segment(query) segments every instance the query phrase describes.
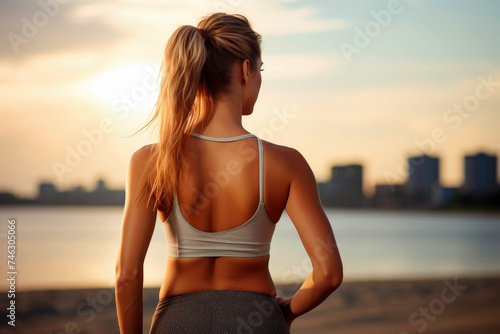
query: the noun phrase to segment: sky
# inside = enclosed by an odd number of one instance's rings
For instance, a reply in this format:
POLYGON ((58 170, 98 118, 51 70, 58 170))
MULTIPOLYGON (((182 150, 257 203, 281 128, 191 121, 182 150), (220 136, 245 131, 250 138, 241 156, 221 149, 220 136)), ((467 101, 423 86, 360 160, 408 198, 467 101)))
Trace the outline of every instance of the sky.
POLYGON ((302 0, 217 0, 213 1, 105 0, 70 1, 66 0, 10 1, 0 0, 0 95, 1 191, 10 191, 22 196, 36 196, 38 182, 53 182, 61 191, 80 185, 91 191, 99 178, 104 178, 111 189, 124 188, 128 161, 135 150, 156 140, 153 134, 146 132, 130 136, 148 121, 158 94, 156 80, 164 47, 172 32, 183 24, 196 25, 204 15, 218 11, 244 14, 263 39, 263 66, 261 90, 252 115, 243 117, 244 128, 265 140, 297 149, 307 160, 320 183, 329 180, 331 166, 356 163, 363 164, 364 190, 370 196, 376 184, 404 182, 408 174, 407 157, 426 153, 440 158, 440 181, 445 186, 460 186, 463 181, 463 156, 481 151, 500 155, 500 46, 498 42, 500 1, 427 0, 332 0, 328 1, 302 0))

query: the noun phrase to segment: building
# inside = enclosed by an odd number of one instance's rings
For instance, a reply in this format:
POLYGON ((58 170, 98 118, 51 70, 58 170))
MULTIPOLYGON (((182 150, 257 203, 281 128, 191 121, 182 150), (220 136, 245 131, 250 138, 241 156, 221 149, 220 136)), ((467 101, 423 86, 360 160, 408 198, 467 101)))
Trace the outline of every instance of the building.
POLYGON ((108 190, 106 186, 105 181, 103 179, 99 179, 96 184, 96 186, 94 190, 94 192, 98 193, 101 192, 106 192, 108 190))
POLYGON ((474 155, 468 155, 464 157, 464 177, 463 190, 467 193, 475 197, 487 195, 496 190, 498 186, 497 177, 497 156, 481 152, 474 155))
POLYGON ((122 205, 125 201, 125 190, 116 190, 108 189, 103 179, 99 179, 96 184, 94 191, 88 193, 89 198, 89 202, 94 205, 122 205))
POLYGON ((56 200, 57 197, 59 192, 58 191, 54 184, 49 182, 41 182, 38 187, 38 191, 37 200, 42 203, 47 203, 56 200))
POLYGON ((375 208, 386 209, 391 209, 402 208, 407 205, 406 200, 406 196, 404 186, 404 184, 375 184, 375 192, 371 200, 372 204, 375 208))
POLYGON ((450 205, 459 193, 459 188, 455 187, 445 187, 436 185, 432 190, 432 204, 438 207, 445 207, 450 205))
POLYGON ((434 185, 439 185, 439 158, 433 157, 426 155, 408 157, 408 177, 406 185, 409 192, 412 193, 422 191, 427 191, 431 190, 434 185))
POLYGON ((60 191, 51 183, 46 182, 40 183, 38 187, 39 191, 36 200, 39 204, 58 205, 123 205, 125 201, 125 190, 117 189, 118 190, 108 189, 103 179, 99 179, 93 191, 88 191, 82 186, 78 185, 69 190, 60 191))
POLYGON ((338 166, 333 166, 331 169, 331 177, 329 181, 325 183, 318 183, 318 187, 321 199, 324 206, 348 206, 350 207, 362 205, 364 201, 363 188, 362 166, 357 164, 350 164, 352 165, 338 166))
POLYGON ((424 155, 409 157, 408 160, 408 178, 405 186, 411 204, 427 204, 431 202, 432 191, 433 187, 439 186, 439 158, 429 156, 424 154, 424 155))

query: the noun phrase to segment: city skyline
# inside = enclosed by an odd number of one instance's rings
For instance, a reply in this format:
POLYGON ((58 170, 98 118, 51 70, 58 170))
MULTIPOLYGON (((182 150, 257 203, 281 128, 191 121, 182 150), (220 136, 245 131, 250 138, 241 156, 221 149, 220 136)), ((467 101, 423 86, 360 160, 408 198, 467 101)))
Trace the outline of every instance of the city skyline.
POLYGON ((135 150, 156 140, 143 133, 127 138, 147 121, 157 96, 155 84, 164 45, 174 30, 182 24, 196 24, 204 14, 219 10, 246 15, 263 38, 262 59, 265 63, 261 90, 252 116, 242 118, 245 128, 265 140, 297 149, 306 158, 319 181, 328 180, 331 165, 360 164, 364 166, 364 193, 373 194, 376 184, 402 182, 407 176, 406 157, 423 153, 440 157, 442 185, 454 188, 463 182, 463 156, 479 151, 500 156, 500 135, 496 126, 500 122, 500 45, 494 42, 500 24, 495 15, 500 9, 500 3, 486 0, 471 2, 408 0, 332 2, 319 1, 194 1, 165 5, 152 1, 97 1, 60 3, 54 0, 49 7, 36 2, 8 2, 0 14, 0 24, 6 36, 0 42, 0 94, 3 102, 0 110, 3 159, 0 188, 33 197, 37 190, 34 184, 42 179, 53 180, 60 189, 77 185, 92 186, 96 175, 102 175, 113 188, 124 187, 129 159, 135 150), (67 162, 68 152, 79 152, 78 156, 67 162))
MULTIPOLYGON (((408 168, 411 172, 403 183, 392 183, 376 184, 374 194, 368 194, 363 191, 363 174, 364 166, 359 164, 337 165, 330 166, 331 174, 329 180, 325 182, 316 182, 323 207, 367 207, 387 209, 418 208, 423 209, 450 208, 450 205, 462 207, 481 205, 485 199, 483 207, 489 207, 500 204, 500 185, 496 176, 498 168, 498 156, 476 151, 476 155, 464 155, 464 181, 457 187, 446 187, 441 183, 440 172, 440 158, 426 155, 410 156, 407 160, 408 168)), ((58 189, 54 183, 49 181, 38 182, 38 192, 35 197, 24 198, 14 193, 0 190, 0 205, 32 204, 37 205, 124 205, 126 195, 124 189, 111 189, 107 187, 105 179, 99 178, 91 191, 79 185, 69 189, 58 189)))

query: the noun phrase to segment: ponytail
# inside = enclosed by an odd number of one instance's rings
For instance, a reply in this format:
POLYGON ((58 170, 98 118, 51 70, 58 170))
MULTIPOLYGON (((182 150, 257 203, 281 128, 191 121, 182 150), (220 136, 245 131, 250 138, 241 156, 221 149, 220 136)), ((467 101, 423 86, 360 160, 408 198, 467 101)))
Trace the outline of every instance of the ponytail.
POLYGON ((260 54, 261 36, 251 29, 250 24, 244 16, 238 14, 230 15, 223 13, 216 13, 204 18, 198 26, 203 30, 203 36, 195 26, 184 25, 175 30, 167 42, 160 70, 161 78, 159 96, 154 108, 154 113, 150 121, 139 130, 154 124, 154 128, 159 125, 157 145, 153 145, 146 170, 147 176, 146 186, 142 189, 141 196, 148 196, 147 205, 154 210, 170 211, 173 194, 177 188, 179 173, 185 161, 184 151, 187 138, 192 132, 201 131, 210 121, 214 112, 215 100, 231 83, 231 68, 236 62, 249 59, 255 68, 260 54))

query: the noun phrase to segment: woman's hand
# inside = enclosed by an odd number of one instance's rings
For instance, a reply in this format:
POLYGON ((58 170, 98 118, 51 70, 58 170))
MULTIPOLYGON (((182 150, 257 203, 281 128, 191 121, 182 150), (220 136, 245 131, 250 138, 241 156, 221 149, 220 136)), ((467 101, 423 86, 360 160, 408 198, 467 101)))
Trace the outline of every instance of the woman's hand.
POLYGON ((289 329, 291 328, 291 325, 295 318, 292 313, 290 308, 290 304, 292 299, 292 297, 287 298, 275 297, 285 318, 286 323, 289 329))

